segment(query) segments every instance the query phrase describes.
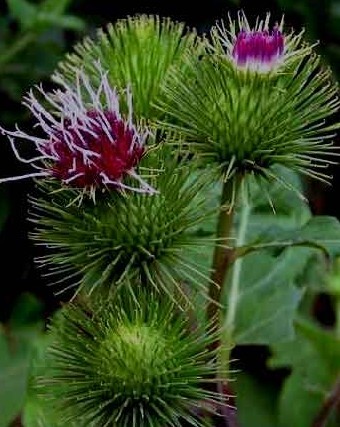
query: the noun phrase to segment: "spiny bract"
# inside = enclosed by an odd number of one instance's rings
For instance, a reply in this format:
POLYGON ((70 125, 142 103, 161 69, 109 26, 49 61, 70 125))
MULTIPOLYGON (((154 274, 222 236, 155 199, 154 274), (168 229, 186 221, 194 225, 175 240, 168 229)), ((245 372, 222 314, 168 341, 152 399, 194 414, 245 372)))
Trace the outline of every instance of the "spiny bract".
POLYGON ((149 427, 180 427, 184 421, 189 425, 199 427, 207 425, 203 417, 199 417, 199 411, 205 410, 214 412, 221 401, 220 395, 210 391, 207 386, 216 374, 216 365, 213 361, 214 354, 206 348, 216 337, 208 331, 193 330, 186 312, 178 312, 172 303, 157 300, 152 293, 144 294, 140 292, 132 296, 125 293, 113 301, 99 305, 65 307, 52 325, 51 333, 53 340, 47 351, 45 369, 38 381, 37 390, 43 398, 55 408, 66 425, 75 421, 82 426, 149 427))
POLYGON ((134 95, 134 110, 136 117, 149 120, 164 115, 153 106, 156 101, 164 96, 162 86, 172 67, 176 64, 185 74, 184 58, 185 54, 196 56, 200 48, 195 31, 186 31, 183 23, 174 22, 170 19, 151 15, 136 15, 125 19, 121 19, 105 28, 98 31, 97 37, 93 39, 87 38, 75 47, 75 52, 66 56, 65 60, 60 63, 59 70, 65 79, 72 80, 77 69, 84 67, 88 74, 92 75, 92 80, 96 80, 98 74, 92 62, 99 60, 108 71, 108 80, 119 89, 123 89, 129 84, 134 95))
MULTIPOLYGON (((178 165, 176 159, 166 154, 162 157, 162 147, 154 150, 141 165, 146 166, 153 154, 160 169, 147 179, 159 192, 151 196, 137 192, 119 193, 115 192, 105 193, 98 197, 95 204, 90 200, 84 201, 80 207, 72 203, 73 196, 72 189, 56 192, 47 184, 42 195, 32 201, 33 207, 30 218, 37 224, 32 238, 47 251, 36 261, 51 268, 49 274, 59 274, 61 292, 68 285, 81 288, 90 293, 96 289, 103 290, 118 288, 125 277, 132 277, 142 285, 146 281, 155 288, 171 294, 176 290, 182 293, 182 285, 186 283, 205 293, 210 273, 195 261, 196 254, 208 245, 212 245, 214 241, 196 232, 199 225, 214 213, 207 205, 208 184, 205 179, 195 177, 190 161, 185 164, 178 165)), ((168 147, 164 145, 165 151, 169 153, 168 147)))
POLYGON ((43 96, 43 100, 38 100, 32 89, 23 101, 37 121, 35 127, 39 127, 43 130, 44 136, 26 134, 18 128, 14 131, 8 131, 0 127, 0 131, 9 138, 15 155, 21 161, 32 165, 33 171, 26 175, 0 179, 0 183, 29 177, 52 177, 63 186, 75 187, 80 191, 80 198, 87 192, 95 200, 96 190, 114 189, 118 190, 127 189, 139 192, 155 193, 153 189, 137 174, 136 168, 146 150, 144 143, 150 132, 146 129, 140 129, 132 123, 132 94, 127 87, 125 96, 129 111, 125 117, 121 115, 119 98, 116 89, 110 86, 106 71, 102 69, 101 65, 98 61, 95 65, 100 79, 99 85, 94 85, 82 70, 77 70, 75 77, 70 85, 59 75, 59 88, 48 94, 39 85, 36 90, 43 96), (16 146, 19 140, 27 140, 34 143, 38 155, 30 159, 22 159, 16 146), (126 176, 133 177, 137 185, 127 186, 126 176))
POLYGON ((183 75, 179 67, 173 70, 165 89, 167 95, 160 103, 160 109, 171 117, 162 124, 178 132, 183 140, 183 148, 199 156, 203 165, 216 168, 225 180, 236 175, 242 176, 251 174, 258 178, 279 179, 272 166, 278 164, 318 179, 328 181, 329 176, 323 172, 337 151, 331 140, 339 126, 331 116, 339 110, 338 87, 332 78, 330 70, 324 67, 312 47, 302 42, 302 34, 284 33, 283 23, 274 27, 273 34, 268 30, 269 16, 251 28, 244 15, 240 14, 237 22, 222 22, 211 30, 211 41, 206 43, 206 53, 200 57, 187 56, 187 65, 191 72, 191 80, 183 75))

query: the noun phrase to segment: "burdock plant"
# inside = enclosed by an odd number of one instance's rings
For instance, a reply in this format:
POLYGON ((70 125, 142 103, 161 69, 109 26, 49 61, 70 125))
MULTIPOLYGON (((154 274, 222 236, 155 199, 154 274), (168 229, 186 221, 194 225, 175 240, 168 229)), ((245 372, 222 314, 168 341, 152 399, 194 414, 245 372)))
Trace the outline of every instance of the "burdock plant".
MULTIPOLYGON (((214 422, 231 422, 233 410, 229 396, 231 351, 235 342, 241 296, 242 256, 266 246, 294 246, 294 239, 274 240, 271 233, 247 242, 247 231, 255 182, 268 197, 268 202, 274 209, 275 201, 268 187, 279 184, 303 198, 302 191, 286 179, 289 170, 328 182, 327 168, 337 153, 331 142, 338 125, 331 117, 339 108, 338 89, 313 47, 303 42, 303 33, 286 32, 283 23, 271 23, 269 15, 252 27, 241 12, 236 20, 220 21, 204 38, 170 20, 151 16, 130 17, 100 31, 94 40, 85 39, 60 65, 52 78, 59 86, 49 94, 40 85, 26 97, 24 103, 35 116, 40 133, 32 135, 20 130, 0 130, 10 139, 16 158, 33 166, 33 171, 23 176, 3 178, 3 182, 30 177, 36 179, 37 191, 31 198, 30 220, 34 223, 33 241, 42 246, 43 253, 37 260, 58 291, 74 289, 72 301, 64 306, 51 322, 50 333, 52 343, 46 351, 46 366, 38 367, 34 389, 63 425, 133 427, 207 426, 214 422), (23 160, 18 145, 19 138, 33 142, 37 155, 23 160), (219 208, 214 202, 217 188, 222 191, 219 208)), ((320 243, 314 226, 312 235, 297 243, 320 247, 320 243)), ((275 253, 263 253, 263 267, 276 262, 275 253)), ((275 305, 268 311, 275 317, 275 305)))
MULTIPOLYGON (((216 286, 210 286, 210 298, 219 301, 229 267, 235 260, 235 250, 230 248, 236 199, 242 205, 237 246, 243 246, 249 216, 248 187, 250 181, 256 181, 264 192, 268 192, 263 182, 279 182, 286 186, 291 186, 280 176, 281 166, 328 183, 329 177, 325 170, 337 154, 337 149, 333 146, 334 130, 340 126, 328 120, 339 108, 338 86, 333 83, 330 70, 321 66, 321 59, 303 39, 303 33, 284 32, 283 22, 271 24, 269 14, 252 28, 243 13, 239 13, 236 22, 231 19, 217 23, 211 30, 210 37, 205 40, 206 53, 199 57, 188 56, 186 73, 194 75, 191 83, 184 79, 180 68, 173 69, 170 78, 165 86, 166 97, 159 104, 162 111, 166 111, 169 119, 164 126, 179 133, 181 149, 192 154, 206 173, 214 173, 223 183, 216 237, 226 244, 215 247, 212 278, 216 286)), ((236 265, 231 281, 225 320, 225 338, 228 346, 235 324, 236 308, 239 291, 239 273, 236 265)), ((216 305, 208 305, 208 317, 216 317, 216 305)), ((270 194, 267 201, 273 206, 270 194)), ((172 142, 178 146, 178 139, 172 142)))
POLYGON ((269 15, 252 29, 243 14, 239 14, 237 22, 219 23, 211 31, 210 41, 206 40, 206 53, 198 58, 187 54, 185 73, 194 75, 190 83, 182 74, 180 66, 173 70, 165 90, 167 96, 160 106, 175 121, 169 121, 168 126, 179 131, 184 140, 182 148, 196 154, 204 166, 217 169, 224 181, 249 174, 255 177, 279 179, 272 169, 272 165, 282 165, 322 180, 327 180, 327 175, 322 172, 335 151, 332 142, 334 127, 324 121, 339 109, 338 87, 332 84, 330 70, 320 67, 320 57, 315 54, 312 47, 302 42, 302 34, 284 34, 282 24, 269 28, 269 15))

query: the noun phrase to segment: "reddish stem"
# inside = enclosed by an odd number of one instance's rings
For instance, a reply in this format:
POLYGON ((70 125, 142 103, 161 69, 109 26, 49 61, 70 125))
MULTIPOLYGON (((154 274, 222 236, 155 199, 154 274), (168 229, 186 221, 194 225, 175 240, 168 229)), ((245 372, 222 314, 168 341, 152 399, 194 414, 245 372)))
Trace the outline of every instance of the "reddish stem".
POLYGON ((313 422, 312 427, 326 427, 328 418, 333 410, 340 405, 340 378, 339 376, 333 387, 331 391, 326 398, 319 412, 313 422))

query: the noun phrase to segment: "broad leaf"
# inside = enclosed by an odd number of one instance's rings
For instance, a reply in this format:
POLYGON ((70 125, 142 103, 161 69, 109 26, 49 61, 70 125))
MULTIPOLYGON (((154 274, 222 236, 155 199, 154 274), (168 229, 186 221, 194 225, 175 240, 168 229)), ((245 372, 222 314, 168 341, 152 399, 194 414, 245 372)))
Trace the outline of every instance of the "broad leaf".
POLYGON ((20 411, 24 403, 26 393, 28 374, 28 370, 31 352, 31 344, 34 340, 40 331, 40 326, 34 326, 30 328, 28 327, 19 331, 14 331, 9 334, 2 332, 0 334, 0 423, 0 427, 8 427, 9 423, 13 420, 20 411))
MULTIPOLYGON (((51 341, 50 333, 45 333, 36 341, 32 352, 32 356, 29 371, 29 380, 26 399, 22 414, 22 420, 24 427, 63 427, 63 423, 60 422, 58 418, 53 412, 53 410, 46 400, 40 396, 39 391, 36 385, 36 380, 38 376, 44 375, 44 371, 46 356, 46 351, 51 341)), ((70 423, 70 427, 74 426, 70 423)))
POLYGON ((64 0, 60 1, 48 0, 37 5, 30 1, 24 0, 7 0, 9 10, 12 16, 17 19, 24 30, 33 30, 34 32, 46 30, 50 29, 51 26, 71 29, 74 30, 82 30, 85 25, 82 19, 75 16, 67 15, 65 13, 68 6, 69 6, 70 0, 64 0))
POLYGON ((0 381, 1 385, 0 392, 0 427, 7 427, 19 412, 24 400, 26 389, 27 374, 26 374, 28 365, 27 348, 18 348, 15 355, 10 350, 5 334, 2 332, 0 335, 0 381))
MULTIPOLYGON (((273 368, 287 367, 293 370, 285 382, 281 393, 279 407, 279 427, 289 427, 293 425, 301 427, 310 427, 320 410, 322 405, 340 373, 340 341, 336 339, 334 335, 305 320, 299 320, 296 325, 297 335, 296 339, 285 343, 278 344, 273 347, 273 357, 268 364, 273 368)), ((335 418, 334 413, 326 427, 336 427, 340 420, 335 418)))
POLYGON ((28 375, 28 371, 33 343, 41 332, 42 325, 40 321, 37 321, 41 306, 35 298, 30 295, 23 295, 19 300, 17 305, 14 309, 11 321, 8 326, 0 328, 0 427, 8 427, 9 423, 17 416, 23 406, 26 394, 28 375))
POLYGON ((46 0, 42 2, 40 6, 40 10, 45 12, 52 13, 55 15, 62 15, 67 9, 70 5, 72 1, 73 0, 57 0, 59 1, 51 0, 46 0))
MULTIPOLYGON (((283 248, 291 246, 302 246, 313 247, 335 256, 340 250, 340 223, 336 218, 328 216, 312 216, 308 203, 302 197, 304 190, 300 180, 297 175, 281 168, 277 172, 285 178, 286 187, 281 183, 262 184, 262 188, 250 182, 250 203, 252 210, 247 226, 246 244, 240 250, 240 255, 264 248, 283 248), (274 213, 268 200, 273 200, 274 213)), ((236 228, 238 224, 239 215, 236 215, 236 228)))
POLYGON ((7 3, 10 14, 16 19, 17 19, 21 26, 25 29, 32 26, 36 19, 36 16, 38 12, 38 7, 31 2, 24 0, 7 0, 7 3))
POLYGON ((76 16, 68 15, 57 15, 57 14, 41 12, 38 16, 37 21, 37 25, 48 28, 49 27, 57 27, 79 31, 84 29, 85 25, 84 21, 76 16))
POLYGON ((245 249, 246 252, 262 248, 271 247, 275 247, 304 246, 317 248, 324 251, 329 254, 336 255, 340 253, 340 223, 335 217, 325 216, 313 216, 307 223, 300 227, 287 230, 285 228, 273 225, 262 232, 262 233, 257 239, 257 243, 249 245, 245 249))
POLYGON ((242 269, 240 279, 240 291, 237 303, 235 331, 234 338, 236 344, 270 344, 287 340, 294 336, 293 320, 303 291, 295 286, 294 282, 301 273, 311 254, 310 249, 300 248, 290 248, 277 257, 265 252, 255 253, 246 256, 242 261, 242 269))

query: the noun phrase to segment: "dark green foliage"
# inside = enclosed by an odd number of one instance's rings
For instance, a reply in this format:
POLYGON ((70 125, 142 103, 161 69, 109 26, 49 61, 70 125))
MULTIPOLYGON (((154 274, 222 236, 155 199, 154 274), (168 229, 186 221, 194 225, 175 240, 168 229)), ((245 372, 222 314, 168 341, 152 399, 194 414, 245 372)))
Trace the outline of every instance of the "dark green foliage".
POLYGON ((282 387, 278 404, 279 423, 280 427, 289 427, 293 425, 304 427, 323 425, 334 427, 339 425, 340 416, 335 403, 329 410, 326 424, 313 424, 327 401, 339 382, 340 362, 340 342, 338 337, 330 331, 325 329, 305 318, 299 318, 296 322, 296 335, 295 339, 273 346, 273 355, 268 362, 271 368, 290 368, 290 373, 282 387))
POLYGON ((12 424, 18 413, 23 407, 26 397, 30 363, 32 351, 36 341, 41 335, 43 331, 42 304, 31 294, 22 294, 13 308, 11 318, 7 325, 0 324, 0 380, 1 384, 0 391, 0 427, 7 427, 12 424))
MULTIPOLYGON (((0 27, 0 91, 5 98, 3 104, 7 104, 10 98, 18 102, 29 87, 41 79, 45 79, 54 69, 67 48, 68 41, 66 32, 69 31, 68 36, 77 34, 85 29, 86 24, 81 18, 68 13, 72 0, 66 0, 43 0, 38 2, 23 0, 7 0, 8 14, 1 10, 0 27)), ((1 114, 1 122, 8 119, 8 122, 17 120, 19 111, 17 106, 9 104, 10 108, 4 108, 1 114)))

